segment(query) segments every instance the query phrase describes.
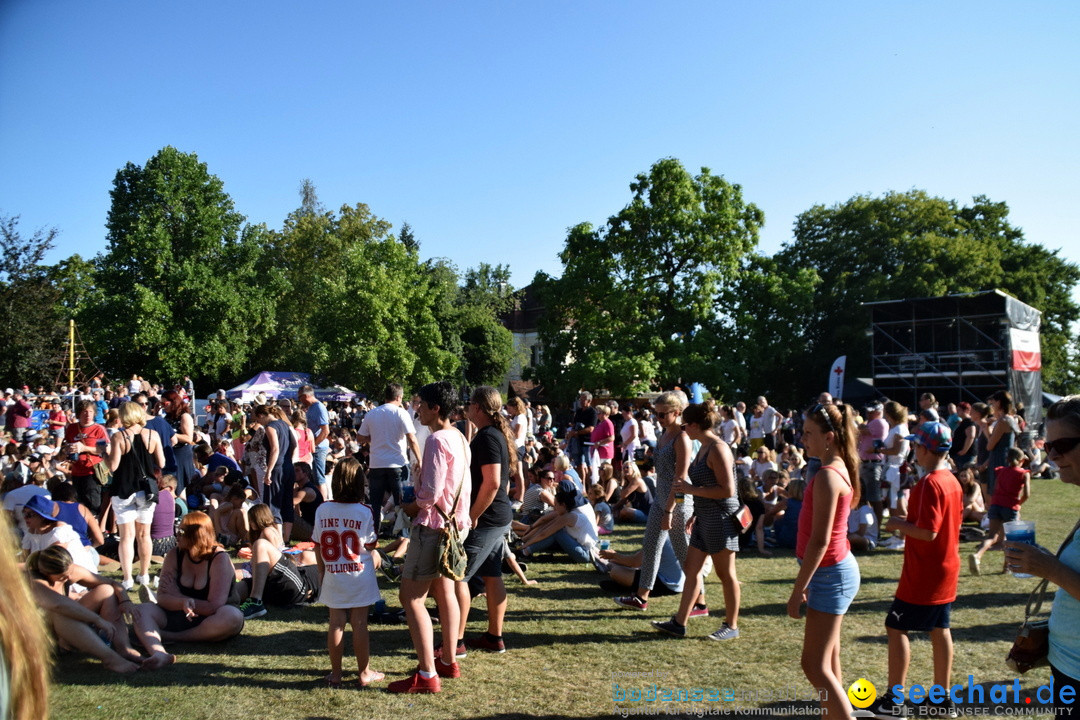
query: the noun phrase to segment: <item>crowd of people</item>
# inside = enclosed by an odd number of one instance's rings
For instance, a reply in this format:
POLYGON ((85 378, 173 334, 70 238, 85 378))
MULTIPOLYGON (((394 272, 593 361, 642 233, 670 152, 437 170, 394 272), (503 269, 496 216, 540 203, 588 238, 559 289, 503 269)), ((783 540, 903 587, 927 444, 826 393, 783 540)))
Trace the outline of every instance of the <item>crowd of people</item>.
MULTIPOLYGON (((3 502, 21 546, 33 597, 60 645, 89 654, 117 673, 164 668, 175 661, 163 642, 226 640, 275 607, 317 602, 328 607, 329 688, 343 685, 344 628, 351 624, 360 687, 384 681, 369 657, 366 627, 382 581, 396 583, 418 663, 414 674, 387 684, 390 692, 438 692, 444 679, 461 677, 460 659, 471 649, 505 652, 506 573, 526 579, 528 558, 553 551, 596 568, 618 607, 645 612, 653 594, 681 594, 677 613, 651 625, 672 637, 686 637, 691 618, 710 616, 703 579, 715 569, 723 592, 723 623, 706 637, 725 642, 739 638, 740 587, 736 553, 792 548, 799 564, 786 611, 806 624, 801 666, 830 714, 851 716, 840 664, 840 625, 861 584, 856 552, 904 551, 904 563, 887 624, 890 687, 905 680, 908 632, 928 631, 935 649, 935 681, 947 686, 953 660, 949 617, 960 574, 960 528, 984 538, 967 563, 972 574, 982 573, 985 553, 1004 548, 1002 568, 1050 578, 1060 586, 1051 623, 1051 661, 1059 686, 1080 678, 1080 552, 1067 545, 1059 555, 1006 541, 1003 529, 1030 496, 1032 473, 1080 485, 1080 396, 1067 397, 1049 409, 1045 429, 1027 428, 1007 391, 996 392, 984 403, 941 406, 927 393, 912 412, 894 400, 855 409, 824 394, 805 412, 776 410, 763 396, 746 404, 691 403, 679 389, 662 393, 651 402, 598 402, 586 391, 558 418, 548 407, 480 386, 463 405, 449 382, 427 384, 406 400, 402 386, 390 383, 377 404, 363 400, 327 406, 305 385, 294 399, 257 397, 246 403, 213 397, 204 423, 195 420, 189 379, 167 391, 136 378, 124 385, 87 387, 66 398, 76 404, 69 417, 59 396, 24 389, 6 391, 3 502), (643 525, 639 551, 615 553, 604 539, 619 525, 643 525), (448 534, 460 536, 466 559, 461 577, 449 577, 443 552, 448 534), (486 628, 467 634, 471 604, 481 594, 487 607, 486 628), (427 596, 435 599, 441 642, 436 642, 427 596), (119 567, 119 582, 100 574, 105 563, 119 567), (29 420, 35 410, 49 413, 36 430, 29 420)), ((882 697, 877 711, 895 712, 882 697)))

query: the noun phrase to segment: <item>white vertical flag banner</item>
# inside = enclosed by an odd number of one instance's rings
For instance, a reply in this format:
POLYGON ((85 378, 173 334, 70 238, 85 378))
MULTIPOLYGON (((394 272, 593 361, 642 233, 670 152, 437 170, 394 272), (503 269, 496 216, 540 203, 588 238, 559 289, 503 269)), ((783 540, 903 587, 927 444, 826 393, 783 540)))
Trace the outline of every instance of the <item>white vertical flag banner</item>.
POLYGON ((830 393, 835 400, 841 400, 843 396, 844 380, 846 369, 846 355, 837 358, 831 366, 828 385, 830 393))

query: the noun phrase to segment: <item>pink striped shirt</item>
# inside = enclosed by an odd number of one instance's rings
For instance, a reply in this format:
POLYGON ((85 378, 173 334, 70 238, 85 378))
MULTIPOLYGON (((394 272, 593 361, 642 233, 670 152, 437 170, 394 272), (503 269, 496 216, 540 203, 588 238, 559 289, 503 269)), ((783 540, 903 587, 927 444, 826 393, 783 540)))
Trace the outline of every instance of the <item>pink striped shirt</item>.
POLYGON ((469 514, 471 499, 471 480, 469 470, 471 454, 464 436, 455 428, 434 432, 427 438, 423 452, 423 465, 419 485, 416 489, 416 502, 420 509, 412 525, 421 525, 435 529, 443 528, 443 519, 436 509, 436 505, 449 515, 455 494, 461 484, 461 490, 457 508, 458 529, 464 530, 472 526, 469 514))

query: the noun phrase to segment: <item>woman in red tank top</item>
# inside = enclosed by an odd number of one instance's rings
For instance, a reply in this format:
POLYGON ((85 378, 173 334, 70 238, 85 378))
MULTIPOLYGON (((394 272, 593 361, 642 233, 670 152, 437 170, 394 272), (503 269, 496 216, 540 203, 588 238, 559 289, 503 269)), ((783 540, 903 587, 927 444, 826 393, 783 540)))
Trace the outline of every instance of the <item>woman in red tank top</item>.
POLYGON ((801 665, 806 677, 817 689, 826 715, 851 718, 853 711, 846 694, 840 662, 840 630, 843 616, 858 590, 860 580, 858 568, 847 539, 847 525, 850 508, 858 502, 859 490, 857 483, 852 485, 851 478, 858 478, 858 462, 854 413, 848 405, 816 404, 806 412, 802 440, 807 456, 821 459, 821 468, 811 477, 804 494, 804 504, 799 520, 796 554, 800 562, 800 569, 788 602, 788 615, 796 619, 802 617, 802 604, 807 604, 801 665))

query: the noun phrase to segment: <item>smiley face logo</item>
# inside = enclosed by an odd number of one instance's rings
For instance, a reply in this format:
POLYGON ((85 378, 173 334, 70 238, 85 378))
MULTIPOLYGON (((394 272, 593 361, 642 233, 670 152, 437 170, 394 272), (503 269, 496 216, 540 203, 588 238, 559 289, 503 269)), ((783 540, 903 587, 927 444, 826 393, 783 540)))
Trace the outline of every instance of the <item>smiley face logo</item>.
POLYGON ((849 699, 852 705, 857 708, 864 709, 870 706, 876 698, 876 689, 874 685, 864 678, 860 678, 850 686, 847 693, 849 699))

